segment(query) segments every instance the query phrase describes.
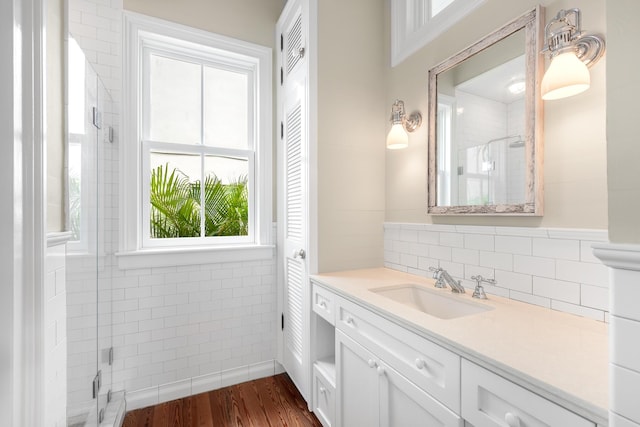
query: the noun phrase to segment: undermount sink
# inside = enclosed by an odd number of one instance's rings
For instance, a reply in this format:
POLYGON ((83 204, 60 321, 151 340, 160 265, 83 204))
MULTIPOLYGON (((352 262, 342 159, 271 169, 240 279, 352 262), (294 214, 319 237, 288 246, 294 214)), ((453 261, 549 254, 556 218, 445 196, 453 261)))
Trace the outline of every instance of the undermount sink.
POLYGON ((443 294, 442 291, 431 290, 419 285, 411 284, 402 284, 393 286, 371 289, 370 291, 430 315, 443 319, 452 319, 484 312, 494 308, 490 306, 461 299, 461 296, 443 294))

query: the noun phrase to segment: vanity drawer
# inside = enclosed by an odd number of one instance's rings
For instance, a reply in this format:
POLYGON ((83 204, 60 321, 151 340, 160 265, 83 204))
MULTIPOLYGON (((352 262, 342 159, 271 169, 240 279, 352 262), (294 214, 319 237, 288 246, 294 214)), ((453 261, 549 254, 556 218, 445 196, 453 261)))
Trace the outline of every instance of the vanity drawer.
POLYGON ((313 283, 312 292, 312 306, 315 313, 319 315, 332 325, 335 325, 335 295, 329 291, 313 283))
POLYGON ((456 413, 460 413, 460 357, 436 344, 356 304, 336 296, 336 327, 378 356, 394 369, 456 413))
POLYGON ((314 364, 313 377, 313 411, 321 423, 325 427, 330 427, 334 425, 335 411, 335 387, 317 366, 314 364))
POLYGON ((566 409, 499 376, 473 363, 462 359, 462 417, 476 427, 502 427, 506 426, 533 427, 561 426, 574 427, 595 427, 595 423, 589 421, 566 409))

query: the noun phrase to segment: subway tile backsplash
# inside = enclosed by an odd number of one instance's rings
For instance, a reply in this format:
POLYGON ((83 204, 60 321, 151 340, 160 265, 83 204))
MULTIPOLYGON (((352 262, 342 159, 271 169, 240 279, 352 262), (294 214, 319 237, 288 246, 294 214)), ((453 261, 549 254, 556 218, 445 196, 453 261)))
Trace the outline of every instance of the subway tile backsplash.
POLYGON ((497 280, 497 286, 485 285, 487 293, 603 321, 608 319, 608 275, 606 267, 592 254, 591 245, 598 242, 607 242, 607 230, 474 226, 392 223, 384 223, 384 258, 386 267, 430 278, 429 267, 443 267, 455 278, 461 280, 466 289, 473 290, 474 284, 470 277, 479 274, 497 280))

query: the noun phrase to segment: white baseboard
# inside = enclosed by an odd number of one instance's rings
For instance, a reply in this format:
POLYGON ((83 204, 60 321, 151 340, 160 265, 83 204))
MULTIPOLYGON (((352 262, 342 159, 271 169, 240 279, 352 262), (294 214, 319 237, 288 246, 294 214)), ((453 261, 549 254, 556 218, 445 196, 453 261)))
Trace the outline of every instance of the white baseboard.
POLYGON ((214 390, 252 380, 267 377, 283 372, 281 365, 274 360, 270 360, 195 377, 138 390, 126 392, 126 406, 128 411, 166 402, 177 399, 214 390))

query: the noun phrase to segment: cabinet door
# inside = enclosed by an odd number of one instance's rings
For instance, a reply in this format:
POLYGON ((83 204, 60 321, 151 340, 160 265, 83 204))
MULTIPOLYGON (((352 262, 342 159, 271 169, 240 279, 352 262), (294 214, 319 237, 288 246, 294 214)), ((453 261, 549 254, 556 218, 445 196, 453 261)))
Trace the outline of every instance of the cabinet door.
POLYGON ((409 427, 425 426, 432 427, 462 427, 464 421, 406 378, 384 363, 380 362, 377 371, 379 376, 380 414, 380 427, 394 427, 398 426, 409 427))
POLYGON ((372 426, 379 426, 379 419, 378 404, 379 400, 378 391, 378 375, 376 370, 378 366, 378 361, 371 353, 339 331, 336 331, 336 417, 337 427, 372 426))

